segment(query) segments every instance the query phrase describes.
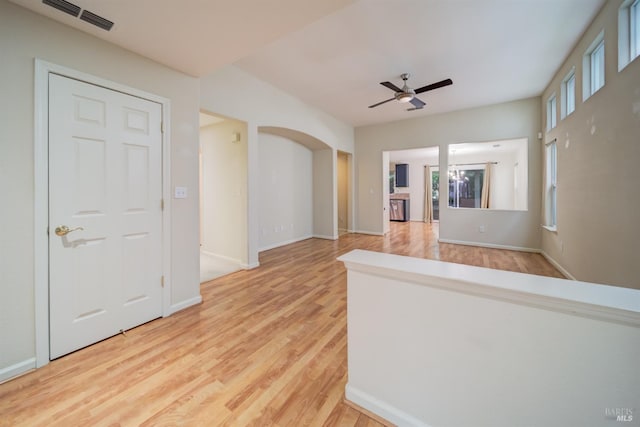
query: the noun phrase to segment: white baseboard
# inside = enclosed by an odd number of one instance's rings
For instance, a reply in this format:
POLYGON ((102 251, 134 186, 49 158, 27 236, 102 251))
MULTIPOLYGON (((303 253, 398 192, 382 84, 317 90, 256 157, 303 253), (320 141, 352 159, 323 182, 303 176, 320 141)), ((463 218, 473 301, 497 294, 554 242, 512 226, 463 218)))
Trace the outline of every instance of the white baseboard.
POLYGON ((242 261, 234 258, 223 255, 218 254, 204 250, 201 250, 202 253, 208 256, 213 257, 218 259, 236 264, 240 266, 244 265, 242 261))
POLYGON ((258 249, 258 252, 262 252, 268 250, 273 249, 290 244, 309 239, 316 236, 308 235, 307 235, 295 238, 284 241, 279 242, 262 247, 258 249))
POLYGON ((177 312, 187 308, 194 305, 200 304, 202 301, 202 296, 198 295, 197 297, 194 297, 176 304, 169 306, 169 312, 165 314, 164 318, 165 317, 169 316, 177 312))
POLYGON ((328 240, 336 240, 340 237, 337 235, 332 236, 326 235, 321 235, 315 234, 314 233, 313 238, 316 238, 328 240))
POLYGON ((241 267, 246 270, 248 270, 256 268, 260 266, 260 263, 258 262, 254 262, 256 263, 248 264, 241 264, 241 267))
POLYGON ((376 232, 364 230, 355 230, 354 233, 369 235, 379 236, 383 236, 386 235, 382 232, 376 232))
POLYGON ((487 243, 478 242, 462 241, 447 239, 441 239, 437 239, 439 243, 446 243, 463 245, 470 246, 483 247, 497 249, 511 250, 525 252, 537 253, 541 253, 541 249, 523 247, 504 245, 493 244, 487 243))
POLYGON ((410 415, 389 404, 378 399, 347 384, 345 388, 345 398, 349 401, 398 426, 414 427, 430 427, 430 426, 410 415))
POLYGON ((241 268, 245 270, 256 268, 260 265, 259 262, 257 262, 250 264, 244 263, 237 259, 226 256, 213 253, 205 250, 201 250, 202 253, 208 256, 216 258, 224 261, 233 263, 237 265, 241 268))
POLYGON ((35 369, 36 367, 36 359, 37 358, 33 357, 4 368, 0 369, 0 384, 11 379, 35 369))
POLYGON ((562 274, 568 279, 573 280, 578 280, 570 273, 554 259, 548 254, 544 251, 541 251, 542 256, 551 264, 562 274))

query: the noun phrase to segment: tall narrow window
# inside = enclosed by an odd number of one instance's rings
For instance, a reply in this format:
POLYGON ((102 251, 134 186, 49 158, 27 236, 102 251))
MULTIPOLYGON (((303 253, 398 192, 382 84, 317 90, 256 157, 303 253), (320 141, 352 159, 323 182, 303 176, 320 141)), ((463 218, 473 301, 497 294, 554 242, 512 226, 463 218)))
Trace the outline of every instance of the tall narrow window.
POLYGON ((547 125, 546 129, 549 131, 556 127, 557 116, 556 95, 554 94, 547 100, 547 125))
POLYGON ((432 195, 433 217, 433 220, 439 220, 439 169, 435 168, 431 171, 432 195))
POLYGON ((618 17, 618 70, 620 71, 636 58, 640 55, 640 0, 624 0, 619 10, 618 17))
POLYGON ((591 78, 591 94, 593 94, 603 86, 605 81, 604 70, 604 40, 602 40, 591 54, 590 56, 591 78))
POLYGON ((630 60, 632 60, 640 55, 640 0, 635 0, 635 2, 631 5, 629 9, 630 21, 630 38, 631 42, 630 45, 631 56, 630 60))
POLYGON ((562 93, 561 114, 561 118, 565 119, 564 118, 572 113, 575 109, 575 71, 576 70, 572 69, 562 82, 562 93))
POLYGON ((583 100, 585 101, 597 91, 605 85, 605 56, 604 35, 604 31, 602 31, 587 50, 585 53, 583 61, 583 100))
POLYGON ((545 227, 552 230, 555 230, 557 225, 556 217, 557 201, 557 155, 556 142, 555 140, 545 145, 545 163, 546 167, 545 176, 545 227))

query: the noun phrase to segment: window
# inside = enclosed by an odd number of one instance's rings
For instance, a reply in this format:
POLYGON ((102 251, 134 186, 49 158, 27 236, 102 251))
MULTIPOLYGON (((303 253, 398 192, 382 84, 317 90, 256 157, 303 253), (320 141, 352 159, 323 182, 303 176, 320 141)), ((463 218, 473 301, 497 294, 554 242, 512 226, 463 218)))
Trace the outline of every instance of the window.
POLYGON ((640 0, 625 0, 620 8, 618 16, 618 70, 620 71, 633 60, 640 55, 640 0))
POLYGON ((604 36, 604 32, 601 32, 584 55, 583 64, 583 74, 584 78, 583 83, 583 100, 586 100, 605 85, 605 59, 604 36))
POLYGON ((640 55, 640 0, 636 0, 630 7, 630 34, 631 44, 630 48, 631 52, 631 60, 635 59, 636 57, 640 55))
POLYGON ((432 193, 433 218, 433 220, 439 220, 439 170, 437 167, 432 169, 431 175, 432 193))
POLYGON ((561 117, 563 119, 572 113, 575 109, 575 69, 572 69, 562 82, 562 94, 561 113, 561 117))
POLYGON ((545 145, 545 163, 546 167, 545 174, 545 228, 552 230, 556 229, 557 186, 557 155, 556 142, 555 140, 545 145))
POLYGON ((484 178, 484 169, 460 169, 454 166, 449 172, 449 207, 462 208, 481 208, 482 189, 484 178))
POLYGON ((556 97, 555 93, 550 96, 547 102, 547 132, 556 127, 557 108, 556 105, 556 97))
POLYGON ((604 86, 604 40, 598 44, 596 48, 590 55, 591 78, 590 81, 591 94, 593 94, 603 86, 604 86))

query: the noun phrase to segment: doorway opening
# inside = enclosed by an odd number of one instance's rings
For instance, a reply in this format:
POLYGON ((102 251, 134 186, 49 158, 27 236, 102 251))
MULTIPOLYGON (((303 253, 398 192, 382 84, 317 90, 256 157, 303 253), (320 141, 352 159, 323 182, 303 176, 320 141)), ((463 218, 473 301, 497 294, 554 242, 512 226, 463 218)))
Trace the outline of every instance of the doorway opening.
POLYGON ((200 227, 200 282, 203 283, 244 268, 247 263, 247 177, 248 170, 247 161, 247 124, 241 121, 216 115, 206 112, 200 112, 200 150, 199 155, 200 169, 199 173, 200 227))
POLYGON ((341 235, 352 232, 352 219, 351 214, 353 210, 352 207, 352 200, 350 196, 352 187, 351 178, 351 165, 352 157, 349 153, 338 151, 337 154, 337 177, 338 189, 337 193, 338 221, 338 234, 341 235))
POLYGON ((434 146, 414 149, 398 150, 383 152, 383 190, 384 194, 383 221, 385 233, 389 230, 389 221, 395 221, 405 222, 412 221, 417 221, 429 223, 439 221, 440 217, 439 207, 440 201, 439 146, 434 146))

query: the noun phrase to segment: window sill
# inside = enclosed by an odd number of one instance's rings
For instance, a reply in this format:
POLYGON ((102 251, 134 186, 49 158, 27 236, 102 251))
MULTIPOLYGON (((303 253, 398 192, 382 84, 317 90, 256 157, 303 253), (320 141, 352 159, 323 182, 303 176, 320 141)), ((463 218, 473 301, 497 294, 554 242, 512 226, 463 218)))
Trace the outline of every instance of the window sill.
POLYGON ((548 231, 555 233, 557 233, 557 227, 555 226, 550 226, 542 225, 542 228, 547 230, 548 231))

